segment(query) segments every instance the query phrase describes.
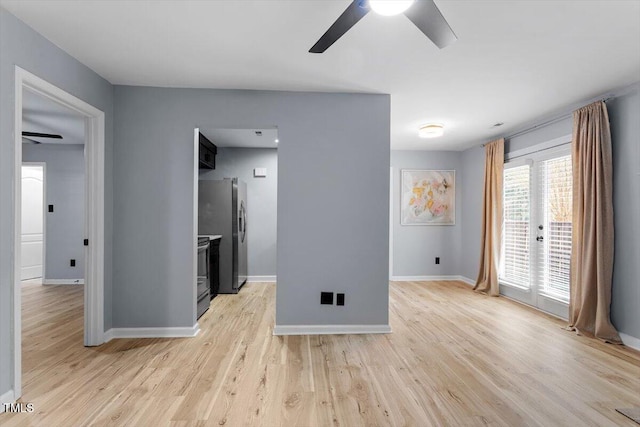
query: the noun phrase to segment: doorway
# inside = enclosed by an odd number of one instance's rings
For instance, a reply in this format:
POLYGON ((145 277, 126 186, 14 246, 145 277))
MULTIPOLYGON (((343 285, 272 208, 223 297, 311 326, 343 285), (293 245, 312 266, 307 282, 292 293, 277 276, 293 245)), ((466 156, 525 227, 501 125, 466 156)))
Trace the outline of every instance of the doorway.
POLYGON ((104 341, 104 296, 103 292, 104 272, 104 158, 105 116, 103 112, 16 65, 15 69, 14 152, 14 166, 13 170, 14 194, 13 200, 14 214, 12 222, 13 232, 13 264, 12 279, 13 283, 11 343, 13 358, 13 400, 22 396, 22 327, 21 290, 22 262, 22 187, 23 97, 25 91, 37 94, 78 113, 84 118, 84 166, 87 174, 84 183, 86 197, 84 213, 84 223, 83 238, 87 240, 84 249, 85 286, 84 299, 84 345, 89 346, 101 345, 104 341))
MULTIPOLYGON (((226 297, 212 299, 218 295, 241 293, 245 285, 253 282, 276 283, 277 247, 277 200, 279 132, 277 125, 262 125, 254 127, 239 127, 229 128, 213 126, 202 126, 194 130, 194 224, 193 237, 194 259, 198 236, 211 236, 210 302, 208 313, 214 312, 217 301, 226 297)), ((200 306, 204 293, 196 291, 198 306, 195 311, 196 320, 208 305, 200 306)), ((197 267, 194 262, 194 276, 199 282, 203 277, 196 277, 197 267)))
POLYGON ((502 294, 562 318, 568 318, 570 260, 571 256, 572 216, 572 167, 570 146, 566 145, 535 153, 505 164, 504 179, 504 207, 502 255, 499 275, 502 294))

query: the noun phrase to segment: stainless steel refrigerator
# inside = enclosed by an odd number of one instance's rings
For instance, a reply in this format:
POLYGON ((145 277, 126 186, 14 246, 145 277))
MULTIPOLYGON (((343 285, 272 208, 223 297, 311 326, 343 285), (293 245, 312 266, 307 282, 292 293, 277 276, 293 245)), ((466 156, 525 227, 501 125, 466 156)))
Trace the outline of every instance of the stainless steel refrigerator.
POLYGON ((247 279, 247 195, 246 184, 236 178, 226 178, 222 180, 199 180, 198 219, 198 235, 222 235, 219 251, 219 273, 220 281, 218 293, 237 293, 247 279))

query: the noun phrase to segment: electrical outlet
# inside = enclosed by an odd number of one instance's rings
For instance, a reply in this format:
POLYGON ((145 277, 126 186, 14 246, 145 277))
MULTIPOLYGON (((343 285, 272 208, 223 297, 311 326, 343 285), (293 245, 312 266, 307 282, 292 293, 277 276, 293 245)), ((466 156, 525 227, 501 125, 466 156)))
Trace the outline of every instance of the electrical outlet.
POLYGON ((332 305, 333 305, 333 292, 321 292, 321 304, 332 305))
POLYGON ((343 293, 337 293, 336 296, 336 305, 340 306, 344 306, 345 304, 345 294, 343 293))
POLYGON ((70 265, 71 267, 75 267, 76 265, 76 261, 75 259, 71 259, 70 261, 70 265))
POLYGON ((49 213, 53 213, 54 211, 54 205, 50 204, 49 206, 48 204, 48 211, 49 213))
POLYGON ((440 264, 440 257, 435 257, 435 263, 436 265, 440 264))

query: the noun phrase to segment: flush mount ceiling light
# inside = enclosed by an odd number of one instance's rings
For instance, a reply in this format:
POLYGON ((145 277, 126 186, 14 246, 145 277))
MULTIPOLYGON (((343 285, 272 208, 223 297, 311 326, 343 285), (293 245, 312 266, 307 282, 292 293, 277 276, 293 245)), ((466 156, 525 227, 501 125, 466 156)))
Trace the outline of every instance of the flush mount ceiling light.
POLYGON ((369 3, 370 8, 375 12, 380 15, 387 16, 391 16, 399 14, 405 12, 412 4, 415 0, 370 0, 369 3))
POLYGON ((420 138, 433 138, 442 136, 444 132, 444 126, 441 124, 429 124, 420 126, 418 134, 420 138))

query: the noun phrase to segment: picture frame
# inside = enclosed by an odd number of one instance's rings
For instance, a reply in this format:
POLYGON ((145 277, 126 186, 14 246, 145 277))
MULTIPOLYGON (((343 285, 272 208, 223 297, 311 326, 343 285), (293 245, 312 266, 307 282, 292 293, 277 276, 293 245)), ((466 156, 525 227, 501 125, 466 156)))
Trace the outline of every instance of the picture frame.
POLYGON ((456 196, 455 175, 455 170, 433 170, 401 169, 401 182, 400 211, 401 225, 411 226, 416 225, 455 225, 455 200, 456 196))

